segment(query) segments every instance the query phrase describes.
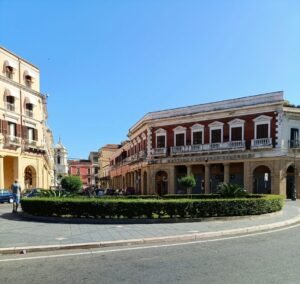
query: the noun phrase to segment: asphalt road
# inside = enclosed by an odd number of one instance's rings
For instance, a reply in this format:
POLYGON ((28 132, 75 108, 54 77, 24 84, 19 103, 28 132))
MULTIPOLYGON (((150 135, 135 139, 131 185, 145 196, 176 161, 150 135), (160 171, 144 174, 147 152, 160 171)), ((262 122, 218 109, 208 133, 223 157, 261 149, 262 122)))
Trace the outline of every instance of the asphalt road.
POLYGON ((71 251, 18 255, 6 255, 0 256, 0 283, 119 283, 273 283, 300 283, 300 225, 291 228, 253 235, 216 240, 200 241, 195 243, 158 245, 139 247, 133 247, 83 251, 71 251))

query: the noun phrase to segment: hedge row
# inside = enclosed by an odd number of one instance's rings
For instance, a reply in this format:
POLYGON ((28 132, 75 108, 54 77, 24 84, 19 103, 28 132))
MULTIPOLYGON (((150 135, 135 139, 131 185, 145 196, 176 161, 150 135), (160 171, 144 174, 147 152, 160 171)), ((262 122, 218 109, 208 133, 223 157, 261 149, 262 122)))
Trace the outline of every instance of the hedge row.
POLYGON ((55 198, 28 198, 21 201, 23 211, 31 215, 46 216, 73 217, 115 218, 194 218, 220 216, 236 216, 264 214, 281 210, 283 206, 283 197, 276 195, 266 195, 259 198, 214 199, 195 200, 191 199, 165 200, 149 200, 135 199, 131 200, 127 199, 82 199, 67 198, 63 199, 55 198))
POLYGON ((211 199, 220 198, 220 195, 216 194, 193 194, 189 195, 185 194, 167 194, 162 196, 158 195, 109 195, 97 196, 97 198, 106 199, 211 199))

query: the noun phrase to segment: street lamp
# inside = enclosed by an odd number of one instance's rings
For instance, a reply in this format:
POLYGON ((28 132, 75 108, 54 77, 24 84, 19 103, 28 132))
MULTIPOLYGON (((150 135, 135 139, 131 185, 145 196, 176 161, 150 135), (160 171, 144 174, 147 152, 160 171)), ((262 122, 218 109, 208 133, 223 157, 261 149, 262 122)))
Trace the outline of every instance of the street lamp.
POLYGON ((296 162, 296 148, 294 148, 294 174, 293 187, 293 191, 292 200, 295 201, 296 201, 297 197, 296 179, 297 175, 296 162))

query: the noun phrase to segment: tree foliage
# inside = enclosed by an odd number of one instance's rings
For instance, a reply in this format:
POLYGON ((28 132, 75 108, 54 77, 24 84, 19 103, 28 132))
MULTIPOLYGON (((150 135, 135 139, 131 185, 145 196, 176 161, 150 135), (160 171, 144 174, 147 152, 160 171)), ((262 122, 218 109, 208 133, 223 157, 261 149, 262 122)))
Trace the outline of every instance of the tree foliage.
POLYGON ((178 179, 178 182, 182 187, 187 188, 192 188, 196 186, 196 181, 194 176, 192 175, 188 175, 183 177, 182 177, 178 179))
POLYGON ((240 185, 227 183, 222 183, 218 185, 218 189, 217 193, 220 194, 221 197, 226 198, 230 198, 245 197, 247 194, 245 190, 240 185))
POLYGON ((75 176, 66 176, 62 178, 61 183, 62 188, 69 192, 73 192, 73 193, 77 192, 82 189, 82 182, 80 178, 81 177, 75 176))

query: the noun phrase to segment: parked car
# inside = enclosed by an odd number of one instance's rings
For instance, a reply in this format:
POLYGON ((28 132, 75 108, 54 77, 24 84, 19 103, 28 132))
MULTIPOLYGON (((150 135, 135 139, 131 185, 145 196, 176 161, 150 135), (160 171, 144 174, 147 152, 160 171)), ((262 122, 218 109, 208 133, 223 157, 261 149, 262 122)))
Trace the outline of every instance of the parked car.
POLYGON ((13 203, 13 194, 8 190, 4 189, 0 189, 0 203, 8 202, 9 203, 13 203))
POLYGON ((32 197, 36 197, 41 195, 40 191, 37 189, 32 189, 30 192, 25 194, 24 197, 30 197, 28 198, 32 197))

